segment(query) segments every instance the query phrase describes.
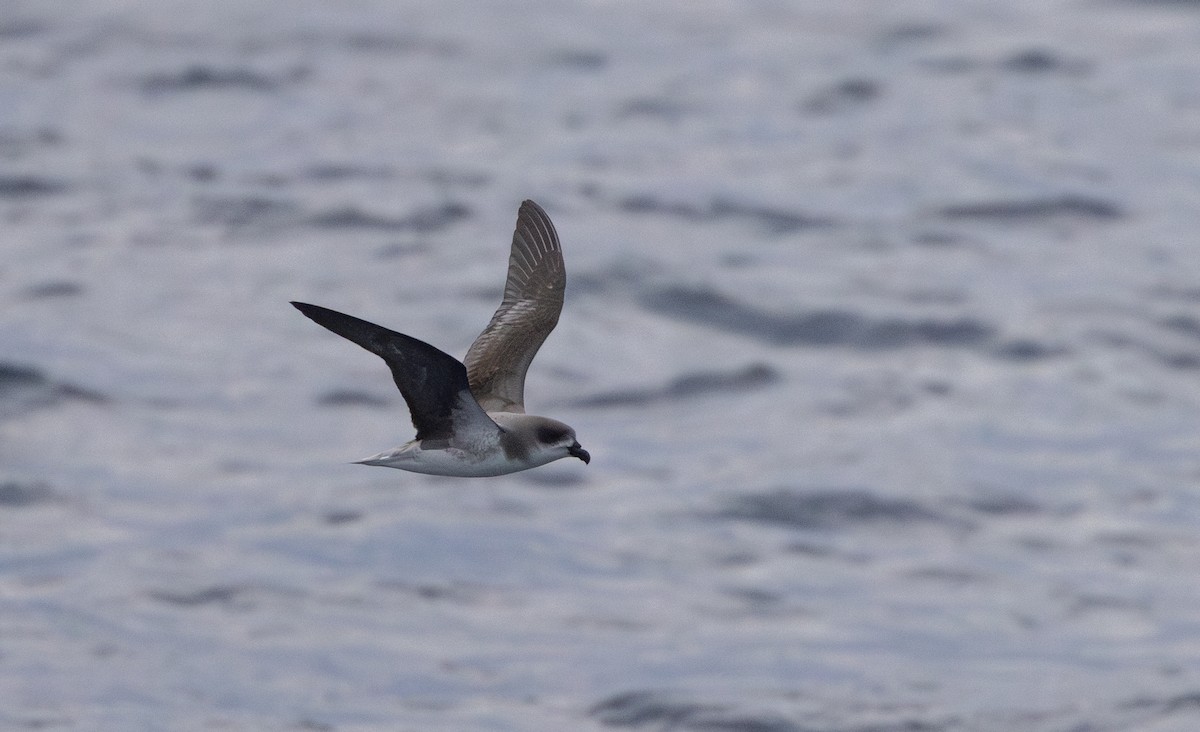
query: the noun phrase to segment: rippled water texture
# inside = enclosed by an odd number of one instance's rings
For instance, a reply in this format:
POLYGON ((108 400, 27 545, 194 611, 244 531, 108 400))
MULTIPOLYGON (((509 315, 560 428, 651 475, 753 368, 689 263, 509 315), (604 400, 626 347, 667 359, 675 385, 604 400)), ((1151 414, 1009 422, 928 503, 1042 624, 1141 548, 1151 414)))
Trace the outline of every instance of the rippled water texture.
POLYGON ((1200 726, 1200 2, 1176 0, 1021 0, 1006 2, 319 3, 279 1, 29 3, 0 3, 0 728, 115 730, 678 730, 684 732, 1192 731, 1200 726), (443 479, 348 464, 411 438, 407 414, 382 362, 304 320, 286 303, 295 298, 351 312, 462 355, 499 301, 516 207, 524 197, 540 201, 559 226, 570 278, 564 316, 529 373, 528 407, 572 424, 593 457, 487 481, 443 479))

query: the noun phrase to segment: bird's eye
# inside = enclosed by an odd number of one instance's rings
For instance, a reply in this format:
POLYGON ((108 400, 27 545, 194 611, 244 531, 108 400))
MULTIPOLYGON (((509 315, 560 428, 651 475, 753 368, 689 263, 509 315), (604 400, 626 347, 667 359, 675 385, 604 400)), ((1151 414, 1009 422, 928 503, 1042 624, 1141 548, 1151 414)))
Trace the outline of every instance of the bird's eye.
POLYGON ((540 443, 549 445, 558 443, 563 440, 566 434, 563 430, 550 427, 540 427, 537 432, 537 436, 540 443))

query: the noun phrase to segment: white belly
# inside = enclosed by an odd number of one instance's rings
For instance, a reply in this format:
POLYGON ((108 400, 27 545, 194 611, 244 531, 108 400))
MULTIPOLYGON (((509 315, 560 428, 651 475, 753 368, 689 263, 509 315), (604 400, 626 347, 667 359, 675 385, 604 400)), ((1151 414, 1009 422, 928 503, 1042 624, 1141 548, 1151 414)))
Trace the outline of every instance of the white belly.
POLYGON ((526 469, 535 465, 509 460, 498 446, 481 455, 469 453, 455 448, 424 450, 414 441, 395 449, 358 461, 361 464, 394 468, 417 473, 448 476, 471 477, 484 477, 502 475, 526 469))

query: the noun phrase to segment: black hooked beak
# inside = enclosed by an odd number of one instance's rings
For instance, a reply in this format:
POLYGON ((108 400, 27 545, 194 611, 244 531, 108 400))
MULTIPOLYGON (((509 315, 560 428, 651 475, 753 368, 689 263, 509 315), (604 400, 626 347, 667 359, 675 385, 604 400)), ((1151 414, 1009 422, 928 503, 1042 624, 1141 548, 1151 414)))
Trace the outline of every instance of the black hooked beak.
POLYGON ((568 448, 568 454, 581 460, 586 464, 590 464, 590 455, 577 441, 568 448))

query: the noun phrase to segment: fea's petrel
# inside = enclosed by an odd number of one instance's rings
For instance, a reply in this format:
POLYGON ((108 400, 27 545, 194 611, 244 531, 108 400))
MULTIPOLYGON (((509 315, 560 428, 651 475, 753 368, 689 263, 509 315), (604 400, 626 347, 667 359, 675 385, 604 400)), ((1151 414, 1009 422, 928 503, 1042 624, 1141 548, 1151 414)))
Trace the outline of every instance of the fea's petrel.
POLYGON ((524 380, 532 359, 559 319, 565 288, 565 269, 557 232, 544 210, 528 199, 519 206, 503 299, 491 320, 466 353, 465 364, 427 343, 354 317, 319 306, 296 302, 291 303, 311 320, 384 359, 409 408, 416 433, 414 441, 357 462, 364 464, 391 467, 418 473, 471 477, 494 476, 533 468, 570 455, 589 464, 591 455, 581 447, 572 428, 554 419, 524 414, 524 380))

